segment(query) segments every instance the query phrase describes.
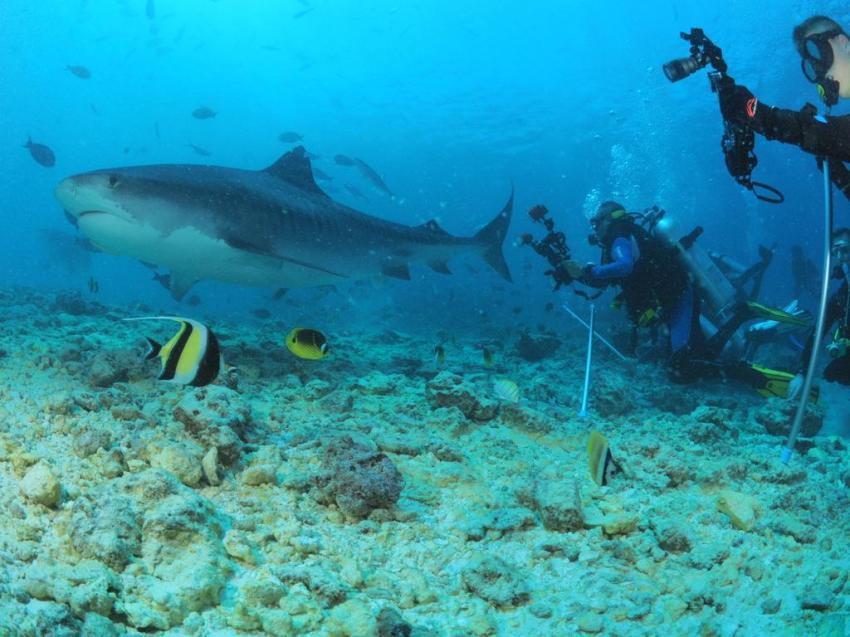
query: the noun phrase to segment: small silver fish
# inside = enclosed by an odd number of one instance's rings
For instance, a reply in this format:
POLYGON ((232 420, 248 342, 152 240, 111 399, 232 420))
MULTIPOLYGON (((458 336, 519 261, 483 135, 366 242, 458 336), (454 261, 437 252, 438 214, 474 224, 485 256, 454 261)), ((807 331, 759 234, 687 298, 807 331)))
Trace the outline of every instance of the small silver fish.
POLYGON ((207 157, 211 156, 211 152, 204 148, 191 143, 187 144, 187 146, 193 149, 196 154, 207 157))
POLYGON ((201 119, 201 120, 214 118, 218 114, 213 110, 205 105, 201 107, 197 108, 192 112, 192 116, 197 119, 201 119))
POLYGON ((91 73, 87 67, 79 65, 69 65, 65 68, 72 74, 81 79, 91 79, 91 73))
POLYGON ((291 131, 287 131, 282 133, 278 136, 278 140, 284 143, 294 143, 302 140, 303 136, 296 132, 291 131))

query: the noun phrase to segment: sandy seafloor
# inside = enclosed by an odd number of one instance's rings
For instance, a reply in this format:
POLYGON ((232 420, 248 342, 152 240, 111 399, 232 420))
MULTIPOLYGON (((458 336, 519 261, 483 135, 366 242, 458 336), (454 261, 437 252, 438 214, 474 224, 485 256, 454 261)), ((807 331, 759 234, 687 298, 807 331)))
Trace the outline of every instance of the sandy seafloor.
MULTIPOLYGON (((495 365, 487 369, 473 341, 449 344, 441 367, 432 358, 434 341, 396 331, 331 334, 332 355, 319 363, 295 359, 281 345, 285 327, 214 323, 230 368, 214 385, 197 389, 157 382, 158 363, 141 361, 143 334, 171 334, 171 324, 121 323, 127 311, 25 290, 6 290, 0 301, 0 635, 85 635, 525 636, 608 635, 846 635, 850 601, 850 454, 846 438, 810 436, 788 467, 777 460, 791 406, 729 386, 673 387, 653 362, 624 364, 597 348, 590 418, 575 414, 583 370, 582 334, 542 343, 545 359, 531 363, 520 356, 515 339, 495 344, 495 365), (601 489, 589 479, 586 445, 590 429, 604 431, 628 474, 601 489), (492 378, 511 377, 523 388, 519 404, 499 404, 492 395, 492 378)), ((809 437, 820 423, 817 413, 805 425, 809 437)))

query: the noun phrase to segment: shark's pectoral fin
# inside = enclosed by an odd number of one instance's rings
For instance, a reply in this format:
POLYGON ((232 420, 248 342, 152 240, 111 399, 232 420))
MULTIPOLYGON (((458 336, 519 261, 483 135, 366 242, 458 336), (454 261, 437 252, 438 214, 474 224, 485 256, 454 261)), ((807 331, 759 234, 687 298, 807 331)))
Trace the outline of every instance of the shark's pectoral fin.
POLYGON ((410 280, 411 278, 410 272, 406 263, 385 263, 382 267, 382 273, 386 276, 406 280, 410 280))
POLYGON ((237 236, 228 236, 226 235, 221 237, 224 242, 229 246, 237 250, 248 252, 259 255, 274 258, 276 257, 269 247, 262 246, 237 236))
POLYGON ((198 279, 191 275, 186 273, 175 272, 171 272, 168 281, 168 288, 173 298, 178 301, 182 300, 191 287, 196 283, 198 279))
POLYGON ((452 273, 449 268, 447 262, 442 260, 433 260, 428 262, 429 267, 436 272, 447 275, 451 275, 452 273))
POLYGON ((347 275, 325 268, 317 264, 284 255, 278 254, 266 248, 237 237, 222 237, 226 244, 235 249, 287 263, 295 265, 307 269, 342 278, 347 278, 347 275))

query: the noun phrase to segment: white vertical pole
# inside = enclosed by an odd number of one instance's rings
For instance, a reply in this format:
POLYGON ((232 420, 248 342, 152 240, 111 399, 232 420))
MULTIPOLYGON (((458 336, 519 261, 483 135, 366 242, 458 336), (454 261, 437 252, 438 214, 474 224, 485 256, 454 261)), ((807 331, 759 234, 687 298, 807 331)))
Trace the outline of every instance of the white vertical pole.
POLYGON ((584 387, 581 408, 579 416, 583 417, 587 417, 587 405, 589 389, 590 376, 594 328, 595 306, 590 303, 590 315, 588 333, 587 354, 584 387))

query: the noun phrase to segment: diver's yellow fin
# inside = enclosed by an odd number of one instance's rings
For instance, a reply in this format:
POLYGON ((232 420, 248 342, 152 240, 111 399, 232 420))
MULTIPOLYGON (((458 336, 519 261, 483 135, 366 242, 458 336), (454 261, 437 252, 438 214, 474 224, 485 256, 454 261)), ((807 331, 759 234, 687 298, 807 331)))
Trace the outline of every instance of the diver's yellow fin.
MULTIPOLYGON (((759 394, 767 398, 773 397, 788 398, 790 385, 796 375, 791 373, 779 370, 775 370, 761 366, 753 363, 750 367, 755 374, 753 374, 753 383, 754 387, 759 394)), ((818 387, 812 387, 810 391, 810 400, 813 404, 817 403, 819 396, 819 391, 818 387)))
POLYGON ((753 301, 749 301, 745 304, 753 317, 776 321, 780 323, 797 326, 807 326, 811 324, 811 316, 805 313, 797 314, 790 313, 778 308, 770 307, 753 301))

